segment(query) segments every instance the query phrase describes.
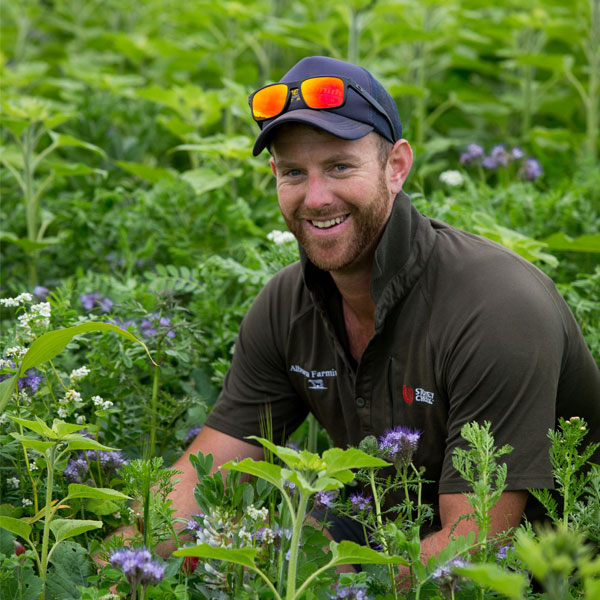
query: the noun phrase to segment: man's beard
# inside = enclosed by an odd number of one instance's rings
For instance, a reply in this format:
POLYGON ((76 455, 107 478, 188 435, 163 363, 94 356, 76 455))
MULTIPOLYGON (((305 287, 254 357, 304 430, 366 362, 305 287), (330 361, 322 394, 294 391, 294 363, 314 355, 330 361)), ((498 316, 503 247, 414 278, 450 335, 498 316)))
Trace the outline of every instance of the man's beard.
MULTIPOLYGON (((290 220, 286 219, 288 227, 295 236, 312 263, 322 270, 342 272, 349 271, 360 264, 360 260, 366 257, 376 246, 388 216, 388 205, 389 191, 386 183, 382 175, 376 196, 368 205, 364 206, 349 205, 351 217, 354 223, 354 230, 355 234, 351 240, 345 242, 346 246, 342 253, 336 252, 336 256, 327 257, 327 249, 328 245, 332 250, 341 242, 335 239, 314 238, 302 225, 302 220, 294 217, 290 220)), ((323 214, 312 214, 314 218, 325 219, 331 215, 323 214)))

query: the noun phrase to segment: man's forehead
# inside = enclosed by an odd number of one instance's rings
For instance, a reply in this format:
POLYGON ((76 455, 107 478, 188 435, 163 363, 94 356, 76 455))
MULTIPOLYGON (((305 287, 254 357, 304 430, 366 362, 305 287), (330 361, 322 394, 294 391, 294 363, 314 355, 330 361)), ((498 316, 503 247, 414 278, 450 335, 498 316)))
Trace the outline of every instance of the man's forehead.
POLYGON ((377 134, 371 133, 356 140, 349 140, 338 137, 316 127, 299 123, 286 123, 275 130, 271 143, 271 151, 274 156, 283 154, 288 155, 300 150, 307 145, 316 150, 323 149, 336 154, 345 154, 364 153, 370 146, 375 147, 374 139, 377 134))

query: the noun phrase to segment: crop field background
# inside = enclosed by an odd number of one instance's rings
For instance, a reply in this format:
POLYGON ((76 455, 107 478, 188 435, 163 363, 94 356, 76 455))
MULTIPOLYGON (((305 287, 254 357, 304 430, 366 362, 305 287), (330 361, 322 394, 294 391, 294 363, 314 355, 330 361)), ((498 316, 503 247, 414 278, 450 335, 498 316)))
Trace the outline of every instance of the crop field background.
MULTIPOLYGON (((0 586, 12 593, 32 581, 24 598, 38 597, 44 580, 46 598, 99 598, 109 583, 90 584, 91 568, 70 584, 60 588, 61 550, 54 553, 56 564, 31 559, 26 569, 10 558, 14 535, 25 537, 13 521, 26 522, 32 544, 43 558, 48 500, 68 497, 78 520, 100 524, 70 531, 74 552, 86 554, 109 531, 127 520, 124 499, 111 495, 73 496, 68 485, 88 483, 130 495, 140 481, 156 485, 159 467, 171 465, 198 431, 215 400, 229 364, 240 321, 259 290, 274 273, 297 258, 297 246, 286 238, 266 153, 252 158, 251 150, 258 128, 248 113, 248 94, 278 79, 299 59, 311 55, 331 56, 364 65, 386 86, 398 104, 406 138, 413 147, 416 162, 404 188, 422 213, 499 242, 524 256, 553 278, 574 313, 596 360, 600 363, 600 0, 496 0, 330 0, 248 0, 244 2, 149 0, 0 0, 0 298, 0 473, 0 519, 5 519, 0 540, 0 586), (37 417, 50 426, 55 418, 84 428, 94 440, 88 448, 69 441, 71 450, 53 466, 44 448, 22 440, 32 433, 57 442, 75 431, 28 430, 37 417), (120 468, 136 459, 163 461, 133 474, 127 484, 120 468), (73 335, 51 338, 49 352, 33 345, 46 333, 69 328, 73 335), (119 449, 103 462, 82 455, 102 451, 93 443, 119 449)), ((180 575, 157 591, 141 586, 147 598, 274 597, 254 580, 231 595, 211 596, 202 585, 186 585, 180 575)), ((293 436, 296 443, 315 452, 327 451, 328 439, 310 419, 293 436)), ((156 531, 166 527, 168 511, 157 518, 156 531)), ((314 591, 314 598, 329 598, 326 591, 314 591)), ((248 509, 246 500, 238 499, 237 509, 248 509)))

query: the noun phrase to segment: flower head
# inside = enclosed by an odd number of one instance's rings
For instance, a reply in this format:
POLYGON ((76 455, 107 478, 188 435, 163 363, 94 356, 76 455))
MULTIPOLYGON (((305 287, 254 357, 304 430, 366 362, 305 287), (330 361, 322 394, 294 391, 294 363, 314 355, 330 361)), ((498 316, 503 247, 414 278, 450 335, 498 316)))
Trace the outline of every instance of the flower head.
POLYGON ((84 309, 87 311, 90 311, 97 307, 100 308, 100 312, 105 313, 109 313, 112 308, 114 304, 109 298, 104 297, 100 297, 99 293, 90 293, 81 295, 80 300, 84 309))
POLYGON ((359 493, 353 493, 349 498, 350 503, 353 509, 359 512, 366 510, 370 510, 371 508, 370 501, 371 503, 371 497, 365 494, 359 493))
POLYGON ((333 491, 322 491, 316 493, 314 497, 314 508, 318 510, 323 511, 334 507, 336 497, 336 493, 333 491))
POLYGON ((145 586, 160 583, 164 574, 165 567, 152 560, 152 554, 144 548, 137 549, 123 548, 112 553, 110 557, 110 563, 114 566, 118 566, 122 568, 124 574, 132 589, 140 585, 145 586))
POLYGON ((537 159, 533 158, 529 158, 525 160, 523 165, 521 169, 521 174, 524 179, 528 181, 534 181, 538 179, 544 172, 543 168, 541 164, 537 159))
POLYGON ((445 184, 451 187, 457 187, 461 186, 464 182, 464 177, 459 171, 455 170, 448 170, 441 173, 439 177, 440 181, 445 184))
POLYGON ((415 451, 416 451, 421 434, 421 432, 399 426, 395 428, 387 431, 379 440, 379 451, 384 458, 391 460, 398 465, 408 465, 411 461, 415 451))
POLYGON ((267 239, 271 241, 277 245, 281 245, 286 243, 295 241, 294 235, 288 231, 284 231, 274 230, 267 234, 267 239))
POLYGON ((198 435, 202 428, 201 426, 196 426, 198 427, 193 427, 189 429, 185 439, 185 443, 187 444, 191 442, 198 435))
POLYGON ((334 590, 335 595, 330 595, 331 600, 369 600, 369 596, 364 588, 352 585, 348 586, 337 584, 334 590))
POLYGON ((460 589, 459 585, 463 578, 453 570, 457 567, 463 567, 467 564, 461 558, 456 558, 449 561, 445 564, 437 568, 432 574, 433 581, 439 586, 440 590, 449 595, 460 589))

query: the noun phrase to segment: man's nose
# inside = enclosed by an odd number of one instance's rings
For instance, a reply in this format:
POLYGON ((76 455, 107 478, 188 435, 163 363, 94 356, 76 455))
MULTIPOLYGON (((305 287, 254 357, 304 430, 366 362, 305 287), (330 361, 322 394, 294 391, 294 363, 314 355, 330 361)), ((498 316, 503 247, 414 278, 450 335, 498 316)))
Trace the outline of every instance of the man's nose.
POLYGON ((324 179, 320 174, 309 174, 307 181, 306 191, 304 201, 305 207, 316 210, 328 205, 331 204, 332 193, 324 179))

